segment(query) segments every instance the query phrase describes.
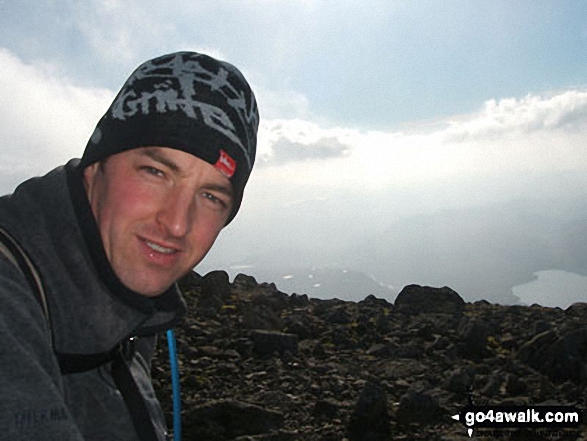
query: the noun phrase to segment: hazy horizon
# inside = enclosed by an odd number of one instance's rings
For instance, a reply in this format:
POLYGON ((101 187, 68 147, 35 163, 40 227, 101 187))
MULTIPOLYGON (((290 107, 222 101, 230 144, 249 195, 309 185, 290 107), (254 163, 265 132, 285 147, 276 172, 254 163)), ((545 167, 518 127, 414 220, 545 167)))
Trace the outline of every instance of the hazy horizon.
MULTIPOLYGON (((291 214, 278 210, 265 212, 265 237, 280 237, 279 247, 252 239, 242 243, 246 226, 231 228, 229 237, 222 237, 206 259, 195 270, 203 274, 214 269, 224 269, 233 277, 240 272, 257 277, 258 281, 273 282, 284 292, 303 294, 320 298, 337 298, 358 301, 372 293, 392 300, 406 284, 452 287, 468 302, 483 299, 502 304, 525 304, 540 303, 546 306, 567 306, 574 301, 585 301, 587 286, 584 257, 586 218, 585 196, 565 199, 522 199, 481 206, 453 208, 440 208, 436 211, 400 216, 382 230, 344 237, 337 228, 328 223, 314 227, 313 249, 307 245, 296 245, 296 235, 286 235, 288 226, 281 223, 291 214), (349 286, 333 281, 336 277, 347 280, 349 286)), ((292 223, 303 231, 307 229, 298 221, 292 223)), ((316 207, 317 213, 305 210, 318 216, 324 209, 316 207)))

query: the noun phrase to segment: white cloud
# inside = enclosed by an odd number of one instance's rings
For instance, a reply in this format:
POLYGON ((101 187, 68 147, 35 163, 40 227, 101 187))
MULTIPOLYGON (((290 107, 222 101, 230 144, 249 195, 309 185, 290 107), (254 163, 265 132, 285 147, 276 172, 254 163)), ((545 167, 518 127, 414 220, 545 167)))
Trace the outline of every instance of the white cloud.
POLYGON ((536 95, 528 95, 521 99, 510 98, 497 101, 495 99, 487 101, 481 111, 462 120, 450 122, 451 127, 445 131, 447 141, 472 140, 481 138, 490 139, 523 135, 540 131, 546 131, 559 129, 571 131, 579 129, 585 129, 587 125, 587 91, 570 90, 554 95, 544 97, 536 95))
POLYGON ((113 93, 109 90, 78 87, 73 85, 65 78, 55 76, 53 72, 42 66, 25 64, 17 57, 6 49, 0 48, 0 82, 3 86, 0 92, 1 100, 5 104, 0 111, 0 137, 3 179, 0 183, 3 194, 19 181, 29 176, 44 173, 73 157, 80 157, 96 123, 107 108, 113 97, 113 93))
POLYGON ((259 161, 265 165, 254 170, 248 195, 252 206, 263 209, 274 201, 276 206, 284 206, 292 201, 317 199, 343 193, 351 194, 358 198, 382 197, 389 212, 400 203, 403 208, 457 206, 501 201, 521 197, 540 195, 554 197, 571 192, 578 195, 587 187, 587 157, 584 153, 584 144, 587 137, 586 106, 587 99, 584 92, 571 90, 547 97, 529 96, 521 100, 511 99, 486 104, 481 111, 436 125, 435 129, 405 132, 362 131, 339 127, 324 128, 310 121, 299 119, 262 120, 259 136, 259 161), (324 160, 319 154, 324 138, 339 146, 345 146, 345 154, 324 160), (585 177, 581 182, 574 179, 567 183, 544 177, 568 172, 585 177), (294 152, 288 156, 283 150, 289 145, 300 154, 302 148, 318 150, 312 153, 305 151, 299 161, 293 161, 294 152), (278 160, 286 157, 289 161, 278 160))

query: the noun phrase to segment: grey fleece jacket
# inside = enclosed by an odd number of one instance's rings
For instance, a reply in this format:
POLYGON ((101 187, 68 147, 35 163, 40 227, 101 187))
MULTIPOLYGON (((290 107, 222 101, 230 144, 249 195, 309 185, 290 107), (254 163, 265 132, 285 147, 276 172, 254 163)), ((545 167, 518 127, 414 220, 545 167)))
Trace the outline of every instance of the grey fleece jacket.
POLYGON ((77 160, 72 160, 65 166, 54 170, 45 176, 23 182, 12 195, 0 197, 0 224, 23 248, 38 270, 47 296, 54 342, 51 347, 50 331, 40 305, 24 277, 10 261, 0 253, 0 440, 22 441, 109 440, 138 440, 130 415, 110 373, 110 362, 88 372, 62 375, 53 350, 65 353, 88 354, 107 351, 128 336, 139 336, 137 352, 132 362, 131 371, 147 401, 150 414, 160 433, 160 440, 165 440, 165 425, 162 412, 153 390, 150 378, 150 365, 156 334, 175 325, 185 310, 185 304, 175 286, 157 298, 147 298, 129 290, 118 280, 107 261, 90 207, 86 197, 77 160))

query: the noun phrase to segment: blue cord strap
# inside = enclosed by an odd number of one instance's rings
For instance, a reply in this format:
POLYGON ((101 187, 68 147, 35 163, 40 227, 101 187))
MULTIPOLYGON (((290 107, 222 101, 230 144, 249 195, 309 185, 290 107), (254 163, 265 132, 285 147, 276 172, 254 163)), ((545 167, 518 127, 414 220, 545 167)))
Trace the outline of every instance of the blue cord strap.
POLYGON ((181 399, 180 382, 178 360, 176 342, 174 331, 171 329, 167 331, 167 336, 170 360, 173 394, 173 441, 181 441, 181 399))

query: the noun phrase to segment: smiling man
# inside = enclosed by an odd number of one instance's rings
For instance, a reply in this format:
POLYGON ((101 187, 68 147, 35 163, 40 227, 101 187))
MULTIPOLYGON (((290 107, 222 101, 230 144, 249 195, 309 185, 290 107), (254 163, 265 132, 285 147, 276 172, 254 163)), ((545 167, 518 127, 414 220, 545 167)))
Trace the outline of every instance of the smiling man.
POLYGON ((186 310, 175 282, 198 264, 210 249, 219 233, 236 215, 254 162, 259 118, 254 95, 241 73, 233 65, 193 52, 179 52, 147 61, 133 72, 94 131, 81 159, 75 159, 44 176, 23 182, 11 195, 0 198, 0 385, 0 439, 21 440, 166 440, 164 417, 150 382, 150 363, 157 333, 173 327, 186 310))
POLYGON ((205 161, 185 152, 163 147, 144 147, 117 154, 102 162, 93 164, 85 169, 84 175, 88 198, 97 222, 108 261, 121 281, 129 288, 146 296, 157 296, 190 270, 206 255, 228 218, 233 204, 232 191, 229 179, 205 161))

